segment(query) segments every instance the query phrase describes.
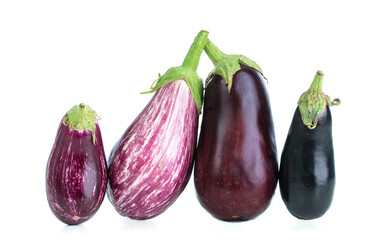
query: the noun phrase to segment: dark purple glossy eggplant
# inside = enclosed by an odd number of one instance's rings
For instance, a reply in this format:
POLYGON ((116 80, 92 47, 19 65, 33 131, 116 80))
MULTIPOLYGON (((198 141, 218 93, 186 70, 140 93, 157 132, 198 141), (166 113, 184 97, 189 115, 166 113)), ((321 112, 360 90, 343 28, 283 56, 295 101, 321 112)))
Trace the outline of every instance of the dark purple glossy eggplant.
POLYGON ((203 118, 197 151, 197 155, 194 173, 195 183, 198 199, 202 206, 216 218, 229 221, 240 221, 254 218, 266 210, 274 193, 277 182, 277 154, 273 122, 268 95, 260 68, 252 61, 241 56, 223 54, 209 41, 204 49, 216 66, 208 80, 206 87, 204 102, 203 118))
POLYGON ((72 225, 81 223, 91 218, 98 210, 104 198, 107 184, 107 167, 106 162, 100 129, 96 119, 96 114, 88 105, 80 104, 72 108, 64 117, 60 124, 54 144, 48 161, 46 175, 46 189, 48 202, 51 209, 55 216, 63 222, 72 225))
POLYGON ((280 190, 282 198, 287 208, 292 215, 301 219, 314 219, 323 216, 330 206, 333 198, 336 179, 335 174, 334 153, 332 135, 332 125, 331 112, 329 106, 339 104, 339 100, 335 99, 332 103, 329 99, 321 90, 321 84, 323 73, 319 70, 309 90, 302 95, 292 121, 281 157, 280 170, 280 190))

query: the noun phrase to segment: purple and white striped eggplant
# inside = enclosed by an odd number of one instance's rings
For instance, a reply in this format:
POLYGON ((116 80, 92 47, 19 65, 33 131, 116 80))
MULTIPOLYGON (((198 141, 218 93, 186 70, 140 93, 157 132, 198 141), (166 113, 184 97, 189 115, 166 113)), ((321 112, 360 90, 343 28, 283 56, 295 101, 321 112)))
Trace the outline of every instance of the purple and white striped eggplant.
POLYGON ((107 184, 107 166, 100 129, 97 121, 95 112, 88 106, 81 103, 73 107, 64 117, 60 124, 54 144, 48 161, 46 175, 46 189, 48 202, 51 209, 55 216, 63 222, 72 225, 78 224, 88 220, 97 212, 104 198, 107 184))
POLYGON ((109 186, 108 191, 109 199, 120 214, 135 219, 147 219, 157 216, 167 209, 177 198, 184 189, 191 175, 194 151, 196 147, 198 120, 202 103, 203 87, 202 82, 196 73, 200 56, 207 40, 208 32, 202 30, 195 39, 181 67, 170 68, 157 82, 150 92, 156 92, 148 104, 128 128, 114 147, 109 158, 109 186))

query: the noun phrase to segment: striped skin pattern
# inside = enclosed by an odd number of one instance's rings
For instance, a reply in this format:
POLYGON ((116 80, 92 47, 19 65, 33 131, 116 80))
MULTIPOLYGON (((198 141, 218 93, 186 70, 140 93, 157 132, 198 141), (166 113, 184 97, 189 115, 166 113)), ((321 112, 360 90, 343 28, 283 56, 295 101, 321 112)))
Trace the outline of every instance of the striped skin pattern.
POLYGON ((190 177, 191 173, 197 136, 198 118, 197 108, 189 88, 184 80, 177 80, 164 86, 158 90, 145 108, 137 117, 114 147, 109 158, 109 186, 108 191, 109 199, 120 214, 135 219, 146 219, 151 218, 163 212, 174 202, 185 187, 190 177))
POLYGON ((56 139, 47 164, 46 183, 47 198, 51 209, 55 216, 63 222, 72 225, 81 223, 91 218, 99 208, 104 198, 107 184, 107 166, 100 129, 98 123, 96 123, 95 132, 96 138, 94 146, 91 132, 87 130, 73 130, 61 123, 60 124, 56 139))

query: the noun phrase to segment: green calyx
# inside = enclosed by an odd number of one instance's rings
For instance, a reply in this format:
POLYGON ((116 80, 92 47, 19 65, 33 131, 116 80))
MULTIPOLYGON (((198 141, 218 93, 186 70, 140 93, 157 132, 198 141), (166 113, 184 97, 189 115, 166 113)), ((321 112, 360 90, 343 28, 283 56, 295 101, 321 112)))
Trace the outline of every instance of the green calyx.
POLYGON ((196 72, 200 58, 207 41, 208 33, 207 31, 200 31, 194 40, 181 66, 168 69, 166 73, 155 80, 151 87, 151 90, 143 93, 151 93, 156 91, 160 88, 169 83, 178 80, 184 80, 187 84, 191 92, 197 106, 198 113, 200 114, 202 106, 203 98, 203 84, 201 79, 196 72))
POLYGON ((324 74, 320 69, 316 74, 314 79, 310 87, 307 91, 302 94, 298 102, 299 108, 302 118, 303 123, 310 129, 315 129, 319 120, 323 114, 327 106, 334 106, 340 104, 340 99, 337 98, 331 101, 329 96, 323 93, 322 88, 322 82, 324 74))
POLYGON ((241 69, 241 64, 253 68, 263 75, 261 68, 253 61, 242 55, 227 55, 220 51, 218 47, 213 44, 210 40, 207 40, 207 43, 204 49, 206 53, 214 64, 214 68, 207 78, 206 83, 214 75, 219 75, 223 78, 225 83, 228 87, 228 92, 230 92, 232 85, 232 80, 235 73, 241 69))
POLYGON ((96 114, 89 106, 82 103, 78 105, 76 105, 69 110, 66 114, 63 119, 63 124, 67 126, 69 126, 70 129, 78 131, 80 130, 84 130, 84 129, 88 130, 92 133, 93 141, 94 146, 95 144, 95 130, 96 114))

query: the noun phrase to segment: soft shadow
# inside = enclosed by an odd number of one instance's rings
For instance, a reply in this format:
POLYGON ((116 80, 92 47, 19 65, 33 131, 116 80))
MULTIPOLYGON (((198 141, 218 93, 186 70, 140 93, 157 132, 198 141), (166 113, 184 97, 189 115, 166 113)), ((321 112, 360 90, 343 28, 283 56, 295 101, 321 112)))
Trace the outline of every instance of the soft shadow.
POLYGON ((314 220, 296 220, 295 225, 294 223, 293 229, 299 231, 314 231, 318 229, 319 228, 316 224, 314 220))
POLYGON ((128 218, 127 217, 124 221, 124 226, 126 229, 127 230, 139 231, 140 230, 144 231, 145 230, 153 230, 158 229, 158 227, 156 223, 152 220, 135 220, 128 218))
POLYGON ((83 224, 73 225, 68 225, 66 224, 61 230, 62 233, 74 233, 81 232, 79 233, 86 232, 87 230, 83 224))

